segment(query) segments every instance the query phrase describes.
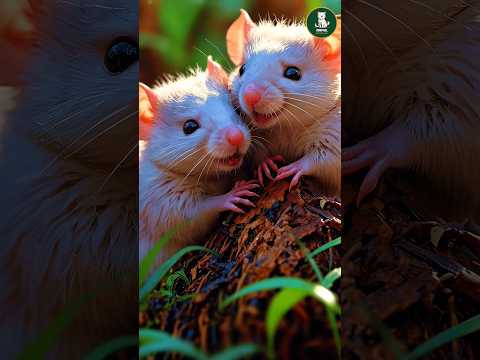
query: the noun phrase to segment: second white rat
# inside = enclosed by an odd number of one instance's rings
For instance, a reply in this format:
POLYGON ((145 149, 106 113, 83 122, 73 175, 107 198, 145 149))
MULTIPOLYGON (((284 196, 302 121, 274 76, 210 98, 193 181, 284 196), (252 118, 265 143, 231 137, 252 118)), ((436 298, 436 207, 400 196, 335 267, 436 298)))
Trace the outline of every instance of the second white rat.
POLYGON ((244 212, 238 205, 255 206, 245 197, 256 196, 251 190, 258 186, 253 182, 238 182, 230 192, 233 182, 233 171, 240 167, 250 144, 250 135, 248 129, 235 112, 230 102, 227 88, 228 76, 220 66, 209 57, 206 71, 194 71, 190 76, 180 76, 152 89, 145 85, 140 84, 140 140, 145 142, 140 161, 139 189, 140 257, 142 258, 160 237, 171 230, 175 230, 175 235, 170 239, 160 255, 159 262, 164 261, 177 250, 207 234, 214 224, 222 211, 244 212))
POLYGON ((241 10, 240 16, 229 28, 226 36, 228 54, 238 69, 232 76, 232 93, 235 100, 256 129, 255 135, 265 140, 265 151, 257 151, 254 161, 258 166, 259 181, 263 184, 263 173, 272 180, 271 169, 277 172, 276 180, 293 176, 290 188, 297 184, 301 176, 313 176, 321 182, 325 189, 335 194, 340 194, 340 143, 341 139, 340 118, 340 30, 328 38, 321 38, 311 35, 304 24, 289 24, 282 22, 263 21, 256 25, 245 10, 241 10), (278 169, 275 161, 285 158, 289 165, 278 169))

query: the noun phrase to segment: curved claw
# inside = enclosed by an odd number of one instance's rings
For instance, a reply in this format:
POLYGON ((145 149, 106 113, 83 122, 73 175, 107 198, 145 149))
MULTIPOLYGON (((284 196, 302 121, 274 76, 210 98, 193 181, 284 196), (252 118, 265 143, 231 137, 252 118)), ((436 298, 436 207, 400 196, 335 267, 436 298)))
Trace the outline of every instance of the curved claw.
POLYGON ((289 188, 289 192, 290 191, 296 186, 297 186, 301 177, 302 175, 303 177, 303 171, 301 170, 297 172, 291 181, 289 188))
POLYGON ((289 190, 290 191, 296 186, 297 186, 299 182, 301 177, 306 174, 307 166, 305 162, 302 159, 283 167, 278 170, 277 175, 274 181, 277 181, 293 176, 293 177, 290 183, 289 190))
POLYGON ((254 180, 245 181, 247 180, 242 180, 235 182, 234 188, 237 188, 242 187, 247 185, 256 184, 258 185, 258 183, 256 179, 252 179, 254 180))
POLYGON ((349 160, 350 160, 357 156, 362 152, 368 147, 368 142, 366 141, 362 141, 352 146, 342 149, 342 161, 349 160))
POLYGON ((373 191, 377 186, 381 176, 387 168, 387 162, 385 159, 381 159, 372 166, 369 170, 362 183, 358 194, 356 203, 358 207, 365 197, 373 191))
POLYGON ((276 172, 278 171, 278 167, 272 159, 267 159, 266 162, 268 165, 269 166, 276 172))
POLYGON ((245 190, 251 190, 260 187, 260 185, 256 183, 252 183, 250 184, 236 185, 232 190, 232 192, 242 191, 245 190))
POLYGON ((257 169, 257 174, 258 180, 261 186, 264 186, 263 173, 262 169, 262 165, 259 165, 257 169))
POLYGON ((362 169, 368 167, 370 167, 375 160, 373 154, 361 154, 358 158, 352 159, 342 163, 342 175, 343 175, 347 176, 357 172, 362 169))
POLYGON ((285 167, 280 168, 274 181, 278 181, 289 177, 295 174, 296 174, 297 170, 296 168, 292 166, 292 164, 285 167))
POLYGON ((277 167, 276 161, 280 161, 285 162, 284 158, 280 155, 275 155, 277 156, 273 156, 266 159, 258 166, 257 171, 257 175, 259 183, 263 186, 264 186, 264 174, 269 179, 273 181, 274 179, 272 175, 272 170, 276 172, 280 171, 279 170, 278 165, 277 167))
POLYGON ((383 173, 390 167, 403 167, 409 165, 410 160, 410 153, 413 147, 412 137, 407 128, 399 124, 393 124, 374 136, 346 149, 342 150, 342 175, 349 175, 367 167, 368 170, 359 190, 357 198, 357 207, 361 203, 364 198, 375 189, 383 173))
POLYGON ((268 179, 273 180, 273 178, 270 171, 268 162, 267 161, 269 160, 267 160, 262 163, 262 168, 267 178, 270 178, 268 179))
POLYGON ((228 210, 238 213, 245 214, 245 211, 244 211, 238 207, 233 204, 229 204, 226 206, 226 210, 228 210))

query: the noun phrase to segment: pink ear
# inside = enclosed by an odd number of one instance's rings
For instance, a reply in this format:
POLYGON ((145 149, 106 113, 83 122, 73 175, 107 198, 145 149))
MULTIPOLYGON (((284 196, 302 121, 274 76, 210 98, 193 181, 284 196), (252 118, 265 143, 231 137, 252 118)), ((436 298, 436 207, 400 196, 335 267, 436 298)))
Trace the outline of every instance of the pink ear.
POLYGON ((207 67, 206 71, 207 77, 208 77, 215 80, 220 83, 225 85, 228 84, 228 75, 221 66, 221 65, 214 61, 211 56, 208 56, 207 67))
POLYGON ((326 53, 325 54, 325 59, 330 60, 335 58, 340 55, 341 51, 341 23, 339 19, 337 19, 337 27, 334 33, 326 38, 322 38, 313 36, 313 43, 316 48, 325 48, 326 53))
POLYGON ((139 140, 148 140, 151 130, 158 108, 158 100, 157 96, 153 90, 143 83, 139 83, 139 140))
POLYGON ((227 51, 232 62, 237 66, 242 64, 244 59, 244 49, 246 45, 250 31, 250 30, 256 26, 254 22, 251 19, 249 15, 245 10, 241 9, 240 11, 240 15, 230 26, 226 34, 227 51))

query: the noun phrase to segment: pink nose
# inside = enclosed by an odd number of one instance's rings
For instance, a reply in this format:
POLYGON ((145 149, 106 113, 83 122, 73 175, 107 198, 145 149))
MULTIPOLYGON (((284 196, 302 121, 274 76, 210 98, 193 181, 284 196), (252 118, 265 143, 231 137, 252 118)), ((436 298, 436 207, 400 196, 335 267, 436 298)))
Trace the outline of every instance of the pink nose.
POLYGON ((261 99, 265 90, 265 88, 254 84, 248 84, 245 88, 243 98, 248 107, 249 106, 252 110, 255 106, 261 99))
POLYGON ((242 144, 244 141, 244 136, 242 132, 239 128, 235 127, 231 127, 227 129, 227 131, 226 136, 227 140, 230 144, 234 146, 238 146, 242 144))

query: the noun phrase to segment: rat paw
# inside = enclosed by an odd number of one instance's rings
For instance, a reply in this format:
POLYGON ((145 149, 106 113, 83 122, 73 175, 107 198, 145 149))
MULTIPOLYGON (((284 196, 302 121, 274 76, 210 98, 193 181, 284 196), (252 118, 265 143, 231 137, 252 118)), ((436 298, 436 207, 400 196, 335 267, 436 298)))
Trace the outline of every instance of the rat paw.
POLYGON ((263 161, 258 167, 256 172, 257 172, 258 181, 263 187, 264 185, 264 180, 263 173, 269 180, 274 180, 274 179, 271 172, 272 170, 276 172, 278 172, 279 168, 275 162, 282 161, 280 162, 285 162, 284 158, 280 155, 276 155, 268 158, 263 161))
POLYGON ((236 189, 253 189, 259 187, 258 180, 255 179, 247 181, 248 180, 242 180, 236 181, 232 190, 232 191, 236 189))
POLYGON ((349 175, 368 167, 368 171, 361 185, 357 198, 357 207, 364 198, 376 188, 381 177, 387 169, 395 167, 403 167, 409 164, 409 153, 412 143, 407 131, 404 127, 397 125, 391 125, 376 135, 348 148, 342 149, 342 175, 349 175))
POLYGON ((244 197, 259 197, 259 195, 251 190, 260 187, 256 180, 252 180, 250 181, 240 181, 236 182, 232 190, 228 193, 224 195, 218 197, 219 206, 222 211, 231 211, 239 213, 246 213, 237 205, 244 205, 250 207, 255 207, 255 205, 249 200, 244 197))
POLYGON ((308 175, 310 168, 309 162, 303 158, 302 158, 288 165, 278 169, 277 175, 274 181, 277 181, 293 176, 289 187, 289 191, 298 184, 300 179, 304 175, 308 175))

